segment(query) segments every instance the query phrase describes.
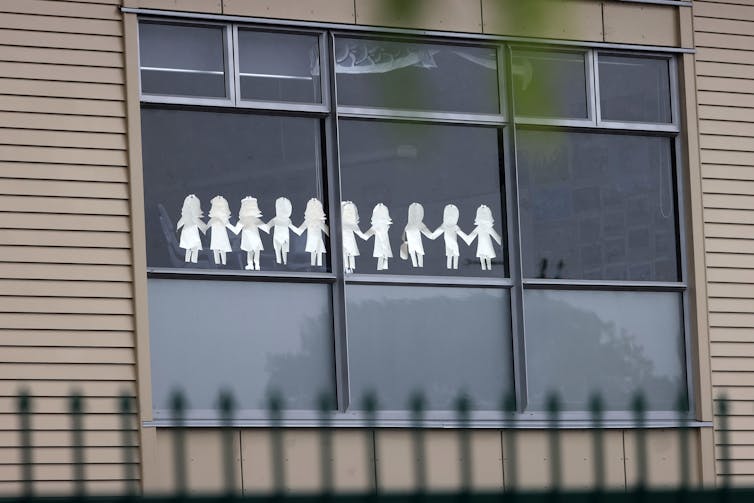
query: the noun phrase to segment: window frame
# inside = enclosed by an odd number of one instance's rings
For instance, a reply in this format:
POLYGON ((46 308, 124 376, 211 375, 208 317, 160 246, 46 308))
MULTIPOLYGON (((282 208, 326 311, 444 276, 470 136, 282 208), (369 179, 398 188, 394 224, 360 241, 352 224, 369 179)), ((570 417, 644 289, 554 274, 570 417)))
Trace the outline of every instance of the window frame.
MULTIPOLYGON (((666 411, 647 411, 646 416, 648 426, 669 427, 694 424, 697 397, 693 379, 692 314, 688 283, 687 219, 684 198, 684 177, 679 100, 678 66, 676 57, 671 53, 604 48, 604 44, 582 47, 510 42, 495 37, 421 36, 420 41, 496 47, 497 55, 500 115, 396 110, 379 108, 338 106, 335 69, 333 64, 335 38, 340 35, 398 39, 415 39, 410 30, 397 30, 387 35, 369 27, 345 30, 301 23, 274 22, 259 24, 234 18, 215 21, 203 21, 158 15, 139 15, 139 22, 206 24, 226 27, 226 82, 234 96, 223 100, 144 95, 139 84, 140 103, 153 103, 245 108, 320 118, 322 126, 324 192, 326 196, 331 229, 329 261, 331 273, 293 273, 266 271, 170 270, 147 268, 147 277, 215 278, 293 282, 320 282, 330 284, 332 293, 334 368, 337 409, 333 411, 331 423, 336 426, 361 427, 368 418, 361 412, 349 410, 348 349, 346 334, 345 287, 348 283, 436 286, 494 287, 509 289, 516 410, 511 417, 515 423, 504 423, 517 428, 540 428, 552 426, 547 412, 526 411, 526 377, 523 311, 523 296, 525 288, 556 288, 673 291, 682 293, 686 383, 689 405, 688 414, 666 411), (504 200, 509 275, 505 278, 480 278, 432 276, 406 276, 382 274, 346 274, 342 266, 340 226, 340 173, 338 123, 340 118, 379 119, 488 126, 497 128, 502 136, 501 179, 504 200), (524 280, 522 273, 516 149, 516 131, 518 127, 551 127, 618 134, 641 133, 673 137, 674 187, 680 282, 638 282, 570 280, 524 280), (300 33, 319 34, 322 104, 263 102, 239 99, 238 28, 300 33), (513 89, 509 82, 512 50, 517 47, 532 48, 547 51, 584 52, 589 119, 580 120, 516 117, 514 113, 513 89), (599 74, 597 66, 599 52, 669 59, 672 124, 625 123, 599 120, 599 74)), ((472 411, 470 421, 463 424, 476 428, 499 428, 504 421, 502 411, 472 411)), ((453 411, 427 411, 424 425, 428 427, 462 427, 453 411)), ((410 411, 379 412, 376 427, 399 427, 413 424, 410 411)), ((317 426, 321 415, 313 410, 286 413, 285 426, 317 426)), ((589 413, 585 411, 560 413, 561 427, 589 428, 591 424, 589 413)), ((630 410, 604 412, 605 427, 624 428, 634 425, 630 410)), ((189 412, 183 424, 191 426, 219 426, 223 419, 205 411, 200 414, 189 412)), ((235 422, 240 426, 267 426, 271 424, 265 410, 244 411, 244 417, 235 422)), ((145 423, 154 426, 175 426, 176 421, 157 417, 145 423)))
POLYGON ((599 60, 599 55, 632 56, 637 56, 637 53, 617 50, 593 50, 594 85, 596 110, 595 118, 597 127, 610 129, 680 133, 679 91, 678 68, 677 59, 671 55, 654 52, 638 53, 644 59, 664 60, 668 62, 669 90, 669 96, 671 111, 671 121, 667 123, 661 123, 634 121, 602 120, 600 101, 599 60))

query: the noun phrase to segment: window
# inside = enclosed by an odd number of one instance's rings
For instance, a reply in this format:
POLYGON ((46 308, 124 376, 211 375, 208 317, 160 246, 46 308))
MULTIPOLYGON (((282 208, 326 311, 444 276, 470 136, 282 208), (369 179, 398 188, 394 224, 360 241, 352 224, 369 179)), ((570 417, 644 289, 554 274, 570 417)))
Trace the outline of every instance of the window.
POLYGON ((474 425, 499 420, 502 397, 514 393, 520 421, 544 419, 548 393, 559 392, 569 420, 585 419, 590 394, 601 392, 613 418, 627 417, 634 391, 646 392, 651 420, 672 420, 679 394, 690 392, 686 368, 688 309, 679 178, 675 61, 667 55, 452 40, 383 37, 216 23, 196 25, 149 19, 141 20, 142 130, 154 412, 156 420, 169 425, 169 393, 180 384, 187 392, 193 420, 213 420, 214 395, 219 388, 232 389, 240 404, 241 421, 264 420, 267 393, 279 389, 298 420, 314 420, 320 391, 336 396, 336 422, 360 420, 364 394, 375 390, 383 416, 395 424, 410 421, 409 402, 414 392, 425 393, 429 421, 448 421, 460 393, 471 397, 474 425), (188 36, 186 30, 196 30, 194 57, 164 58, 188 36))

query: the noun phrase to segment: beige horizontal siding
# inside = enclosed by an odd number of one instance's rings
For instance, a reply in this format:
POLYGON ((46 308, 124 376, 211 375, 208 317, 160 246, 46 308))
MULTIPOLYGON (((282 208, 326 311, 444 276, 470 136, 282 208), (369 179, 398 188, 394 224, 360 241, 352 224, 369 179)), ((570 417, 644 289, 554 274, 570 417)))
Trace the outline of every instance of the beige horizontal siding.
MULTIPOLYGON (((0 494, 20 490, 18 419, 14 412, 20 387, 26 388, 34 397, 33 432, 36 491, 72 491, 71 424, 67 395, 76 389, 85 395, 85 473, 91 491, 122 491, 125 479, 138 477, 138 467, 126 466, 118 398, 124 393, 135 396, 136 371, 129 188, 125 110, 123 24, 118 0, 25 0, 21 2, 0 2, 0 447, 0 494)), ((132 446, 131 461, 140 459, 132 446)), ((137 427, 133 416, 128 427, 137 427)))
MULTIPOLYGON (((732 483, 747 484, 754 482, 754 339, 754 3, 738 0, 720 1, 695 1, 693 5, 696 52, 697 94, 702 168, 706 255, 709 304, 710 345, 713 392, 716 397, 724 395, 733 400, 730 404, 731 417, 727 417, 728 474, 732 474, 732 483)), ((715 417, 717 474, 723 473, 721 418, 715 417)))

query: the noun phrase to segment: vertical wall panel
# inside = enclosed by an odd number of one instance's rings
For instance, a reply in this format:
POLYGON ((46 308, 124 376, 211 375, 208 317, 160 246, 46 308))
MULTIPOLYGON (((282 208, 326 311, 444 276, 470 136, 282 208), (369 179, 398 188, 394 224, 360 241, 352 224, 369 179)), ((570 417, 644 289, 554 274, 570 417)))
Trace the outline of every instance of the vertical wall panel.
MULTIPOLYGON (((748 185, 754 170, 754 159, 750 154, 754 148, 754 40, 751 36, 754 23, 754 5, 749 2, 695 1, 693 5, 694 21, 694 36, 697 46, 696 62, 700 128, 699 144, 702 164, 702 182, 707 258, 712 383, 715 397, 729 395, 735 415, 729 425, 731 479, 733 483, 749 484, 754 477, 754 466, 745 450, 754 445, 750 432, 754 424, 754 411, 746 400, 754 396, 754 333, 748 320, 754 310, 751 293, 754 289, 754 263, 748 260, 754 249, 754 234, 751 230, 754 196, 748 185)), ((722 457, 720 432, 715 431, 716 459, 722 457)), ((716 428, 720 427, 720 417, 715 417, 716 428)), ((723 466, 718 463, 717 471, 718 477, 723 466)))
MULTIPOLYGON (((77 388, 92 399, 86 410, 97 411, 84 421, 86 444, 114 448, 122 442, 117 414, 119 393, 136 394, 131 253, 124 103, 123 25, 118 1, 63 2, 44 0, 0 3, 0 27, 6 36, 0 36, 0 145, 0 241, 0 279, 7 288, 0 289, 0 352, 4 357, 0 397, 9 412, 21 385, 37 396, 35 410, 49 411, 33 423, 35 445, 49 457, 39 457, 35 472, 39 491, 72 491, 72 464, 59 456, 72 441, 63 412, 69 408, 64 397, 77 388), (64 431, 50 433, 51 426, 64 431)), ((89 490, 122 491, 126 479, 139 476, 139 468, 125 465, 116 448, 104 457, 93 451, 86 464, 89 490)), ((18 456, 1 456, 0 493, 18 491, 18 456)), ((3 414, 3 428, 16 435, 17 422, 3 414)))

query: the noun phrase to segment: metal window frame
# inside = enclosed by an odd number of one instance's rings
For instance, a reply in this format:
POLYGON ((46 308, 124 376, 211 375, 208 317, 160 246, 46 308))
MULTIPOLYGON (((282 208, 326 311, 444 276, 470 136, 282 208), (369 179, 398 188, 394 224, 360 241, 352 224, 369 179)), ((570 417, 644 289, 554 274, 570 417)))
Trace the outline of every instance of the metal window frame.
POLYGON ((607 120, 602 118, 600 95, 599 60, 600 55, 629 56, 636 57, 637 53, 617 50, 593 50, 594 86, 596 109, 596 125, 600 128, 642 131, 680 133, 680 104, 677 59, 671 55, 653 52, 641 53, 641 59, 653 59, 666 61, 668 65, 669 104, 671 109, 671 121, 666 123, 662 122, 650 122, 615 120, 607 120))
MULTIPOLYGON (((560 47, 546 47, 527 44, 509 44, 511 61, 517 51, 539 52, 546 54, 581 54, 584 58, 585 99, 587 108, 587 118, 565 117, 545 117, 515 114, 515 123, 523 125, 529 124, 536 125, 566 126, 575 127, 593 127, 597 124, 596 115, 595 88, 593 51, 589 49, 584 49, 560 47)), ((515 101, 515 92, 512 92, 512 101, 515 101)), ((511 82, 511 88, 515 87, 511 82)))
POLYGON ((295 30, 284 28, 267 27, 263 29, 248 28, 235 23, 230 25, 232 31, 234 54, 238 55, 234 58, 232 78, 236 97, 235 106, 242 108, 247 108, 265 110, 284 110, 296 112, 310 112, 329 113, 330 109, 329 98, 329 71, 330 61, 327 48, 327 37, 325 31, 313 31, 295 30), (239 30, 257 31, 271 33, 285 33, 317 36, 318 40, 320 75, 320 103, 312 102, 279 102, 271 100, 244 100, 241 93, 241 84, 239 30))
MULTIPOLYGON (((226 71, 226 84, 234 94, 232 100, 212 100, 141 95, 142 103, 153 103, 245 108, 319 117, 323 126, 321 155, 325 163, 323 189, 326 194, 331 225, 330 273, 305 273, 201 270, 147 269, 150 277, 211 277, 215 279, 322 283, 332 285, 334 376, 337 403, 332 425, 342 427, 362 427, 366 418, 358 411, 350 410, 349 373, 345 288, 347 284, 378 284, 508 289, 510 294, 513 376, 517 408, 514 416, 517 428, 544 428, 552 426, 545 412, 526 410, 526 362, 523 294, 526 288, 544 288, 680 292, 683 297, 683 314, 687 387, 690 405, 688 414, 663 411, 647 411, 647 427, 699 426, 708 428, 709 423, 692 421, 696 394, 693 386, 690 302, 687 281, 686 219, 683 202, 683 178, 680 132, 677 63, 673 53, 694 52, 688 49, 549 40, 397 29, 385 29, 334 24, 273 20, 235 16, 190 14, 155 10, 122 8, 123 12, 140 14, 139 20, 196 24, 206 21, 215 26, 224 22, 227 43, 225 55, 234 63, 226 71), (340 176, 339 121, 340 117, 493 126, 502 131, 501 197, 505 197, 506 240, 509 274, 507 278, 409 276, 374 274, 345 274, 340 251, 340 176), (681 282, 631 282, 524 279, 522 274, 516 133, 518 125, 595 130, 614 133, 660 135, 674 137, 675 203, 681 282), (371 37, 422 37, 422 41, 437 40, 447 44, 490 45, 497 47, 500 115, 395 110, 364 107, 339 107, 336 102, 337 86, 333 62, 335 37, 338 32, 371 37), (253 102, 239 100, 238 83, 237 32, 239 28, 319 33, 322 104, 253 102), (542 50, 584 52, 589 92, 587 102, 593 115, 588 121, 535 120, 530 123, 517 117, 512 124, 505 118, 514 118, 513 90, 509 80, 512 48, 535 44, 542 50), (645 57, 665 57, 671 64, 671 98, 674 128, 657 129, 648 124, 608 123, 599 120, 597 49, 645 57)), ((377 423, 378 427, 403 427, 412 425, 409 411, 381 411, 377 423)), ((500 428, 502 419, 499 411, 474 411, 469 426, 476 428, 500 428)), ((287 426, 317 426, 321 417, 317 411, 290 411, 283 423, 287 426)), ((460 427, 451 411, 427 411, 426 427, 460 427)), ((589 428, 591 424, 587 411, 561 412, 562 428, 589 428)), ((271 426, 265 410, 249 410, 233 424, 240 426, 271 426)), ((219 426, 215 411, 193 411, 183 424, 194 426, 219 426)), ((634 427, 630 411, 606 412, 604 426, 612 428, 634 427)), ((155 409, 155 420, 143 423, 149 426, 172 426, 177 423, 155 409)))
POLYGON ((139 23, 162 24, 171 24, 183 26, 210 27, 220 28, 223 32, 223 55, 224 59, 223 72, 226 93, 226 97, 222 98, 174 95, 165 95, 144 93, 142 89, 141 67, 141 39, 137 36, 139 70, 138 74, 139 94, 141 102, 149 103, 180 104, 221 107, 233 107, 235 102, 235 87, 232 83, 232 74, 233 62, 237 59, 233 51, 231 27, 226 23, 197 20, 167 20, 163 18, 139 17, 139 23))
POLYGON ((487 48, 495 51, 496 59, 498 95, 498 114, 488 113, 456 111, 432 111, 420 109, 405 109, 365 105, 343 105, 337 104, 337 94, 330 97, 337 105, 337 110, 339 117, 401 119, 423 121, 435 121, 451 123, 504 124, 509 122, 505 97, 505 76, 501 70, 504 62, 501 58, 504 53, 503 46, 492 41, 480 40, 462 40, 433 36, 419 36, 407 34, 397 35, 375 32, 356 33, 332 30, 333 40, 339 37, 348 38, 358 38, 366 40, 381 40, 399 43, 428 44, 465 47, 487 48))

